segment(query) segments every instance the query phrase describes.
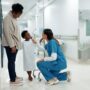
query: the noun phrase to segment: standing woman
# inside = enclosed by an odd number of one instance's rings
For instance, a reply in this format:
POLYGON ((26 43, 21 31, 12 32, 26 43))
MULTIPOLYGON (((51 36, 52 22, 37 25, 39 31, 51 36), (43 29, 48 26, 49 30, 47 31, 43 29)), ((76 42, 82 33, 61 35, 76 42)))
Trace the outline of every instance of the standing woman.
POLYGON ((4 47, 5 48, 8 59, 8 70, 10 79, 10 83, 13 84, 19 84, 22 80, 22 78, 18 77, 17 77, 15 69, 15 62, 17 53, 20 48, 21 44, 20 35, 19 34, 19 30, 17 24, 17 18, 19 18, 23 12, 23 6, 21 4, 17 3, 12 5, 12 9, 4 19, 3 22, 3 31, 2 44, 4 47))
POLYGON ((48 84, 53 85, 59 83, 59 81, 66 80, 70 81, 70 72, 69 71, 67 72, 60 73, 60 71, 67 68, 67 64, 66 59, 62 51, 61 46, 60 46, 58 41, 54 38, 53 33, 51 29, 44 29, 42 36, 42 40, 46 40, 47 42, 47 44, 45 46, 45 50, 47 51, 48 55, 48 57, 43 58, 45 59, 41 59, 37 62, 37 66, 45 78, 47 80, 48 84))

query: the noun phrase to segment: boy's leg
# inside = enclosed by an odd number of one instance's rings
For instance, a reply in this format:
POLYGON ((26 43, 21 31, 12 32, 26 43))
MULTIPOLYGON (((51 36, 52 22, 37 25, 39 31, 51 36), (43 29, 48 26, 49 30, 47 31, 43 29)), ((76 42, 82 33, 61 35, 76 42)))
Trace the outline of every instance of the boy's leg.
POLYGON ((31 82, 33 79, 31 75, 32 73, 32 71, 27 71, 28 77, 28 78, 31 82))

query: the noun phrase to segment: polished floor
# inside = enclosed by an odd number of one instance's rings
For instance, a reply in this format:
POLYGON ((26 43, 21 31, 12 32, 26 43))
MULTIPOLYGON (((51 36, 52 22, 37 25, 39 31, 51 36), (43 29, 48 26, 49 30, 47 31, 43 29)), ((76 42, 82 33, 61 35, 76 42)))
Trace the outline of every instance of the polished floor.
POLYGON ((27 75, 23 70, 22 56, 21 52, 22 54, 21 50, 18 54, 17 59, 16 66, 17 64, 16 68, 17 72, 18 75, 23 77, 24 78, 23 85, 19 86, 13 86, 9 84, 8 73, 6 66, 7 60, 6 56, 4 56, 4 68, 2 69, 0 69, 0 90, 90 90, 90 65, 89 61, 88 63, 78 63, 71 60, 68 60, 68 69, 71 71, 72 75, 72 81, 70 83, 63 81, 65 82, 61 82, 57 85, 52 86, 45 84, 45 81, 41 75, 42 80, 40 83, 37 78, 35 79, 31 82, 30 83, 27 79, 27 75))

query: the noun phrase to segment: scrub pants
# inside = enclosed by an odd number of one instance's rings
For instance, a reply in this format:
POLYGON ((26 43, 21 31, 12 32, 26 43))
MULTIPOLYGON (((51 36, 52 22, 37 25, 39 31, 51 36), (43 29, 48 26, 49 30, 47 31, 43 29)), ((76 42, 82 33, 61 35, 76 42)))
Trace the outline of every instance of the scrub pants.
POLYGON ((9 47, 5 47, 8 60, 8 69, 10 80, 10 81, 14 82, 16 78, 15 66, 15 62, 17 53, 17 50, 16 53, 12 53, 11 50, 11 48, 9 47))
POLYGON ((53 64, 52 61, 41 61, 37 63, 37 66, 43 75, 44 77, 47 81, 52 79, 56 77, 58 80, 62 81, 63 80, 67 80, 67 73, 66 72, 60 73, 60 71, 61 71, 63 67, 65 67, 64 63, 63 66, 61 64, 61 70, 60 67, 60 63, 59 65, 57 64, 53 64))

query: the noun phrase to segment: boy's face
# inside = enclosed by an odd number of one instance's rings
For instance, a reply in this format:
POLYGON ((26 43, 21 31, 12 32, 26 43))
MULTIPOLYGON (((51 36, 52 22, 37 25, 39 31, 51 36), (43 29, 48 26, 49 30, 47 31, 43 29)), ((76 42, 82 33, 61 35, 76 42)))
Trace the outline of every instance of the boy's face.
POLYGON ((26 32, 25 37, 26 40, 28 40, 32 38, 30 34, 28 33, 30 32, 26 32))

